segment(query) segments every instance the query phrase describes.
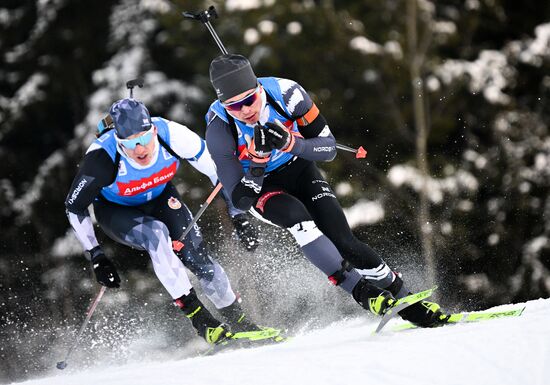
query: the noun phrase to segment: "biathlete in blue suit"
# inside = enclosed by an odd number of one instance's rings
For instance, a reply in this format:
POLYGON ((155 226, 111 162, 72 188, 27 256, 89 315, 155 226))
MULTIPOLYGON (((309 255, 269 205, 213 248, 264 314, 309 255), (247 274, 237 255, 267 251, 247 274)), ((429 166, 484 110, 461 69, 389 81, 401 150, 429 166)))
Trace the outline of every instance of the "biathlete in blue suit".
MULTIPOLYGON (((120 287, 120 278, 114 265, 105 255, 97 241, 88 207, 92 204, 98 224, 107 235, 117 242, 149 253, 156 275, 176 303, 191 320, 199 335, 215 345, 230 336, 231 332, 257 330, 257 326, 246 319, 224 270, 209 254, 203 241, 200 229, 197 224, 181 243, 179 239, 192 219, 192 214, 181 199, 171 180, 175 175, 182 159, 210 178, 213 184, 217 183, 216 169, 203 139, 183 125, 158 117, 151 118, 147 108, 136 99, 122 99, 112 105, 109 112, 115 128, 105 131, 89 146, 65 202, 70 224, 93 266, 93 270, 99 283, 110 288, 120 287), (217 320, 199 300, 190 282, 185 267, 196 275, 205 294, 230 325, 217 320)), ((249 250, 253 250, 257 244, 254 231, 245 214, 229 203, 228 207, 241 238, 249 250)))

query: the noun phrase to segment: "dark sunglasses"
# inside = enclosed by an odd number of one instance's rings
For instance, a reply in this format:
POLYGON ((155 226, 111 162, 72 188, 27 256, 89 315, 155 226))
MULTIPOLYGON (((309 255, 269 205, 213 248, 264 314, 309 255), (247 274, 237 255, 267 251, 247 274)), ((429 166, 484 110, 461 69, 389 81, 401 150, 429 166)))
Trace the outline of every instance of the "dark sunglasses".
POLYGON ((250 94, 236 101, 229 103, 222 103, 223 107, 228 110, 230 111, 237 112, 241 111, 242 107, 245 106, 250 106, 257 100, 259 93, 259 87, 261 86, 257 86, 255 90, 250 94))

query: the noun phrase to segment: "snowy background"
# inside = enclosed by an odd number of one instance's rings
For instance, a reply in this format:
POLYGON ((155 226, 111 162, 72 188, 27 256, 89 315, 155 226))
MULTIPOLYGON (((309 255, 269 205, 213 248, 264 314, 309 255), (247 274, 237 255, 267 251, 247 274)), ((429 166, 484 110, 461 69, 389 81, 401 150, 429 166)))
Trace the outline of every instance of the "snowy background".
MULTIPOLYGON (((342 203, 356 235, 374 247, 417 291, 437 282, 439 302, 448 309, 477 309, 550 297, 550 2, 533 0, 406 1, 258 0, 232 1, 103 0, 90 5, 76 0, 5 0, 0 7, 0 382, 9 383, 47 374, 71 342, 98 287, 65 218, 63 202, 82 155, 94 136, 95 125, 114 100, 126 96, 125 81, 142 75, 146 86, 134 92, 154 114, 182 122, 203 136, 205 110, 215 96, 208 79, 208 64, 219 52, 202 24, 181 18, 181 11, 200 11, 214 4, 221 18, 212 22, 229 51, 248 55, 258 76, 274 75, 297 80, 312 95, 340 144, 366 147, 368 158, 360 161, 342 152, 334 162, 320 165, 342 203)), ((348 329, 368 335, 360 322, 369 322, 351 299, 326 284, 326 278, 306 263, 286 233, 257 224, 264 244, 251 256, 234 241, 223 203, 216 200, 200 222, 210 247, 225 267, 251 315, 262 323, 289 329, 307 339, 345 318, 335 338, 347 338, 348 329)), ((180 359, 195 340, 191 328, 173 307, 152 271, 147 256, 116 245, 97 232, 107 254, 113 258, 123 279, 122 289, 108 292, 74 359, 79 368, 112 360, 119 364, 180 359)), ((194 213, 212 190, 208 181, 184 166, 175 184, 194 213)))

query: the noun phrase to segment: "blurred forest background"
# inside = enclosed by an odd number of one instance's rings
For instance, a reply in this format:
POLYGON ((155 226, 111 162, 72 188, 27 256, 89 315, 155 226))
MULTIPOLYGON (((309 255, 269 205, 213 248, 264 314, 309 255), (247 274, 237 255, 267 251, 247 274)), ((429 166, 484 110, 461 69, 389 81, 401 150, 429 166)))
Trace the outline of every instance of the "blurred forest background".
MULTIPOLYGON (((368 158, 360 160, 341 152, 333 162, 320 165, 341 200, 356 235, 374 247, 416 290, 438 283, 440 302, 448 309, 474 309, 550 296, 550 2, 537 0, 364 0, 360 1, 308 0, 179 1, 155 0, 1 0, 0 15, 0 383, 51 373, 71 343, 98 286, 65 217, 63 202, 84 151, 93 139, 96 125, 113 101, 126 96, 125 81, 142 75, 146 86, 133 92, 153 114, 181 122, 204 136, 204 113, 215 96, 208 79, 208 63, 220 52, 202 23, 182 18, 181 11, 201 11, 214 4, 221 17, 212 23, 229 51, 248 55, 258 76, 278 76, 296 80, 309 92, 328 121, 339 143, 368 149, 368 158)), ((251 314, 262 323, 287 328, 294 333, 304 328, 325 326, 345 315, 365 314, 349 297, 326 284, 326 278, 306 262, 285 232, 255 222, 264 242, 254 254, 247 253, 234 239, 223 202, 218 199, 199 222, 210 246, 228 272, 251 314)), ((194 331, 173 307, 150 267, 148 256, 114 244, 98 231, 107 254, 113 258, 123 279, 121 290, 108 290, 73 359, 77 368, 102 362, 184 357, 194 331)), ((195 213, 213 186, 186 164, 175 181, 186 202, 195 213)))

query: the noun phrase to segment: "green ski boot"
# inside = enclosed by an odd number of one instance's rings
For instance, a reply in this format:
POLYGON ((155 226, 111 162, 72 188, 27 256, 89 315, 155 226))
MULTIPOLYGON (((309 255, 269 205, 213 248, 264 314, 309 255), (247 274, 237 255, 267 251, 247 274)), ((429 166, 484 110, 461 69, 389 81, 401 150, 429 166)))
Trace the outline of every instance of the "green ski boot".
POLYGON ((190 319, 199 336, 203 337, 207 343, 215 345, 221 343, 227 339, 232 337, 233 334, 230 330, 229 326, 216 320, 200 301, 196 295, 194 289, 191 289, 190 293, 175 300, 175 304, 186 314, 186 317, 190 319))
POLYGON ((371 284, 366 279, 362 278, 354 288, 352 294, 355 300, 364 308, 370 311, 374 314, 380 316, 385 314, 387 310, 391 308, 396 301, 391 292, 377 287, 371 284))

